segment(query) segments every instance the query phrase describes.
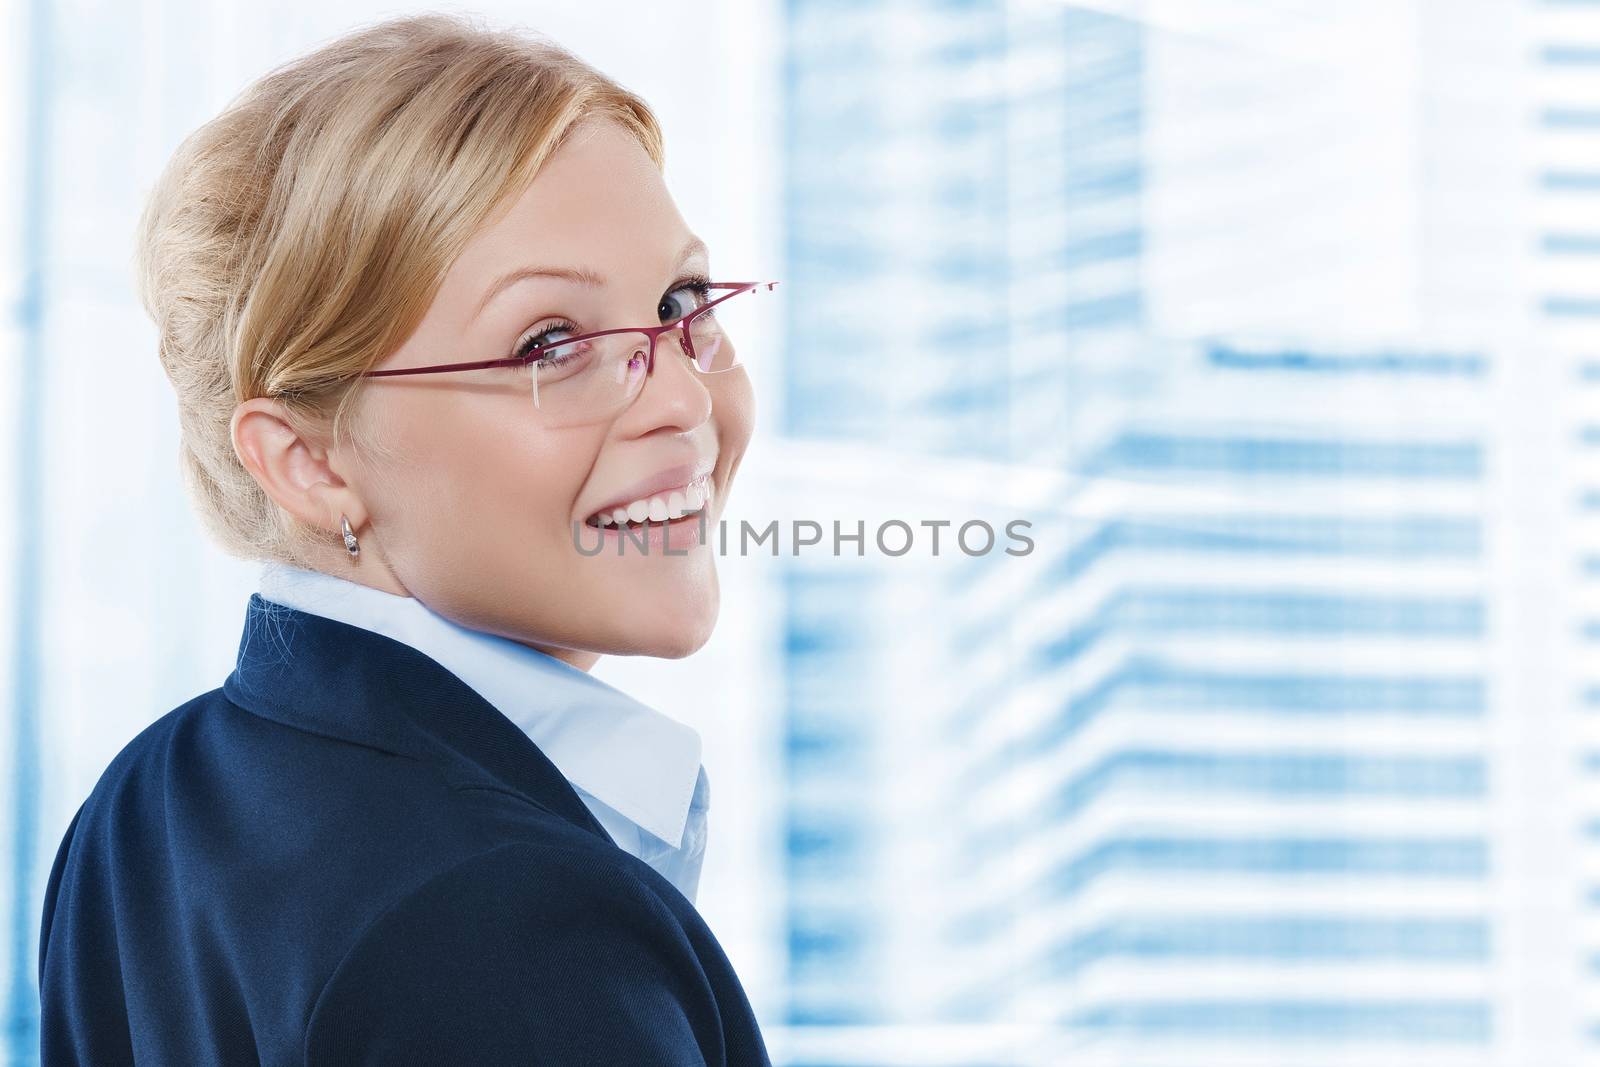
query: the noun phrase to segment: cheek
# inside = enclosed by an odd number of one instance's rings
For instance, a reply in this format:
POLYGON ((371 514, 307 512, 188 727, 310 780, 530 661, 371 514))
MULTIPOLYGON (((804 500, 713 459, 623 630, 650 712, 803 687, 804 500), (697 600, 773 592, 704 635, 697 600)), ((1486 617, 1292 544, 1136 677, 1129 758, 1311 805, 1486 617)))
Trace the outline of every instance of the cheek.
POLYGON ((714 397, 713 417, 717 427, 719 445, 722 450, 736 455, 743 451, 753 433, 756 410, 753 388, 747 376, 740 375, 714 397))
POLYGON ((418 390, 431 395, 409 397, 384 411, 382 430, 399 454, 388 463, 389 510, 401 513, 410 544, 420 555, 437 563, 439 553, 478 560, 487 567, 517 566, 511 556, 529 555, 528 546, 567 536, 566 523, 596 448, 581 432, 541 430, 533 424, 519 397, 418 390))

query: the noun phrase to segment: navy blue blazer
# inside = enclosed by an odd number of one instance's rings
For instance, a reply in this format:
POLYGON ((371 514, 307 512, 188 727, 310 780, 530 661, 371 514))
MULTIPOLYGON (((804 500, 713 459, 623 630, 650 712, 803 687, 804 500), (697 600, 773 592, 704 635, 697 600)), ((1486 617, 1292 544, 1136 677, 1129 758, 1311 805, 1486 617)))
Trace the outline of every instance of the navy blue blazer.
POLYGON ((769 1065, 768 1055, 746 994, 722 949, 692 903, 652 867, 616 846, 555 766, 516 725, 435 660, 386 636, 250 596, 236 667, 220 687, 186 702, 143 730, 114 758, 69 824, 47 881, 39 950, 42 1065, 354 1065, 358 1064, 769 1065))

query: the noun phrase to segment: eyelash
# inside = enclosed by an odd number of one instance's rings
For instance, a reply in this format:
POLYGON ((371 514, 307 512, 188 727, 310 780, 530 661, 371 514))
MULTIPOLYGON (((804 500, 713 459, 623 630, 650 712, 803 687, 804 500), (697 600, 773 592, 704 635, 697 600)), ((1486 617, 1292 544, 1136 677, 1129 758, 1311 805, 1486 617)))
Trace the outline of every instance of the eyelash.
MULTIPOLYGON (((580 332, 577 324, 565 319, 558 319, 541 325, 536 332, 524 334, 514 347, 512 357, 526 359, 530 352, 541 346, 535 342, 550 332, 559 330, 576 334, 580 332)), ((690 275, 678 279, 667 291, 665 295, 670 295, 682 289, 690 289, 696 293, 702 304, 709 299, 710 281, 708 277, 703 275, 690 275)))

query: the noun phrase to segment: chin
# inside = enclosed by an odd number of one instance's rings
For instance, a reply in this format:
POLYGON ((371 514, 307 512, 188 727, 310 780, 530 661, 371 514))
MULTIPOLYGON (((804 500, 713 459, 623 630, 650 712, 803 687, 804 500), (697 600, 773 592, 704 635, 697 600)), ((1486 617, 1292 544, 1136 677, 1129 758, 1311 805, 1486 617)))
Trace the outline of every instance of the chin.
POLYGON ((659 629, 652 636, 653 651, 648 654, 659 658, 676 659, 687 657, 700 649, 709 640, 715 624, 715 611, 709 617, 702 619, 698 617, 683 619, 677 627, 659 629))
POLYGON ((636 618, 625 639, 633 654, 665 659, 681 659, 699 650, 710 639, 718 615, 714 602, 707 610, 690 605, 680 605, 680 610, 655 612, 646 617, 636 618))

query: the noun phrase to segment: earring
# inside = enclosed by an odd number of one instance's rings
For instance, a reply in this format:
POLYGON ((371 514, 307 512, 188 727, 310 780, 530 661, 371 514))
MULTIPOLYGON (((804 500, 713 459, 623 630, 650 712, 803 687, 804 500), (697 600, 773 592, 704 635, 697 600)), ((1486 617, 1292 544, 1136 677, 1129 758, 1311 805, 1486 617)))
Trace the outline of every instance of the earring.
POLYGON ((346 516, 341 514, 342 533, 345 547, 352 561, 359 560, 359 544, 346 516))

